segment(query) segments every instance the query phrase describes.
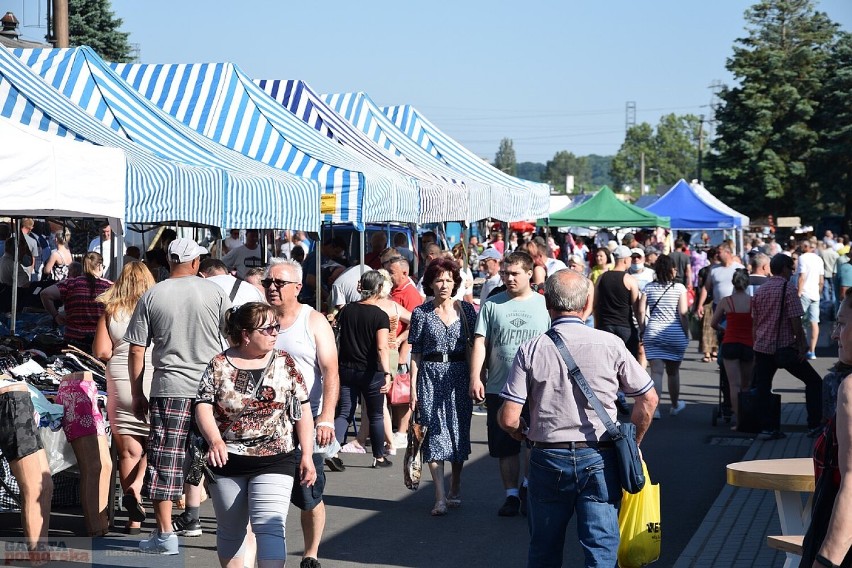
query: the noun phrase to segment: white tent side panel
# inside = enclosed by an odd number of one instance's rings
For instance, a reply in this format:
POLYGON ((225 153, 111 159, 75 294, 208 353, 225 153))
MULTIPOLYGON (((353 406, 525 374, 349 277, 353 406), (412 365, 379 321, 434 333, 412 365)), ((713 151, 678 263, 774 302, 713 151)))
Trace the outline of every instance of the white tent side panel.
POLYGON ((125 214, 126 164, 124 153, 118 149, 97 146, 87 142, 72 141, 14 124, 2 118, 0 127, 0 214, 14 216, 99 217, 122 220, 125 214))

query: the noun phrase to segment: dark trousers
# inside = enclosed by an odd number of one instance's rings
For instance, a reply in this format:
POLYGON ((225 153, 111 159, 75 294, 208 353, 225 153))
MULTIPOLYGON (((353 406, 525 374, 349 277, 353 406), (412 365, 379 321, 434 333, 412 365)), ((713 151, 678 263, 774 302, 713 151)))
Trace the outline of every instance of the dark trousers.
POLYGON ((368 372, 342 367, 339 370, 340 380, 340 393, 335 422, 335 431, 338 442, 343 444, 349 423, 353 421, 359 397, 363 394, 370 425, 370 438, 374 457, 383 458, 385 441, 383 417, 383 405, 386 395, 379 391, 384 384, 384 375, 381 371, 377 372, 368 372))
MULTIPOLYGON (((808 428, 814 428, 820 425, 822 418, 822 379, 805 358, 785 367, 788 372, 805 384, 805 392, 808 428)), ((760 396, 768 398, 771 393, 774 375, 779 368, 773 354, 754 352, 755 360, 754 377, 752 386, 760 396)))
POLYGON ((604 324, 599 329, 617 336, 621 338, 630 353, 636 358, 638 358, 639 346, 639 340, 638 329, 632 326, 623 326, 604 324))

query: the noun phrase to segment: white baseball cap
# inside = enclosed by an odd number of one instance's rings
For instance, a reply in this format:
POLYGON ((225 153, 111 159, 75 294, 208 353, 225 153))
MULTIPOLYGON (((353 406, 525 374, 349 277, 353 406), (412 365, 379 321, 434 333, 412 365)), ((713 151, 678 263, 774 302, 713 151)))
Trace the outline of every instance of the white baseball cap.
POLYGON ((489 259, 493 259, 499 261, 503 261, 503 256, 494 247, 488 248, 479 255, 479 260, 482 261, 489 259))
POLYGON ((169 259, 171 262, 182 263, 189 262, 203 254, 207 254, 209 250, 197 244, 194 240, 187 238, 178 238, 170 243, 168 251, 169 253, 169 259))

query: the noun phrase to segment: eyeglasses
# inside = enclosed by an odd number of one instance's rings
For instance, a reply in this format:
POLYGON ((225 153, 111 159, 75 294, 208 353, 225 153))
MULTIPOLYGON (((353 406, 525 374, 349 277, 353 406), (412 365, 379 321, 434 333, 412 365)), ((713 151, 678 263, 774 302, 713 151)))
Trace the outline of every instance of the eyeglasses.
POLYGON ((844 322, 837 321, 833 324, 831 332, 832 336, 833 335, 846 327, 846 323, 844 322))
POLYGON ((252 328, 252 331, 258 331, 263 334, 269 336, 276 334, 280 331, 280 324, 276 323, 268 326, 256 328, 252 328))
POLYGON ((261 280, 261 284, 264 288, 268 289, 274 284, 279 289, 289 284, 297 284, 300 282, 293 281, 289 281, 277 279, 268 278, 261 280))

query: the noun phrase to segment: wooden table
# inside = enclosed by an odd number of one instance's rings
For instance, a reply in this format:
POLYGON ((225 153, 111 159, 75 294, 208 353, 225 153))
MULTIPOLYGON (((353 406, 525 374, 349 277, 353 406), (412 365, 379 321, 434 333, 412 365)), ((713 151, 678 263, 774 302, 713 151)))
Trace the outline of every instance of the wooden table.
MULTIPOLYGON (((815 485, 813 460, 809 458, 788 458, 786 459, 756 460, 735 463, 727 465, 727 481, 730 485, 746 488, 771 490, 775 492, 776 502, 783 535, 804 535, 810 519, 813 494, 815 485), (806 501, 802 500, 802 492, 807 494, 806 501)), ((800 560, 800 556, 788 552, 784 568, 796 567, 800 560)))

